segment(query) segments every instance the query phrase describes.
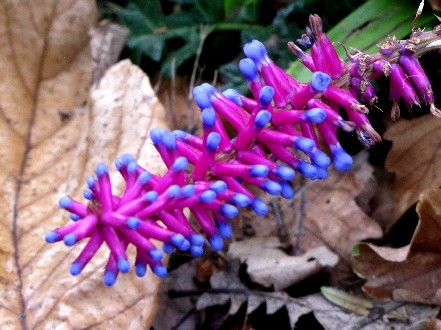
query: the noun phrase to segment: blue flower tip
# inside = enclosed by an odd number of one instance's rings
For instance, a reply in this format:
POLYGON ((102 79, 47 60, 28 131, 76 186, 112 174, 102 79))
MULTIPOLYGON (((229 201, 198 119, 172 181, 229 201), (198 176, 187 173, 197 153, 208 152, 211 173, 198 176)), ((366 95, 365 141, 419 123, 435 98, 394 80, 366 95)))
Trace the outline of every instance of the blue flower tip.
POLYGON ((138 168, 138 163, 135 161, 130 161, 128 165, 127 166, 127 170, 129 174, 132 174, 136 172, 138 168))
POLYGON ((130 217, 126 220, 126 224, 128 228, 135 230, 139 228, 141 224, 141 223, 140 219, 135 217, 130 217))
POLYGON ((199 234, 192 234, 190 237, 191 244, 197 246, 203 246, 205 244, 205 240, 203 236, 199 234))
POLYGON ((139 184, 143 185, 148 183, 151 179, 151 173, 147 171, 144 171, 139 175, 138 180, 139 184))
POLYGON ((175 234, 170 240, 170 242, 180 250, 183 251, 185 251, 189 249, 191 245, 189 241, 181 234, 175 234))
POLYGON ((273 87, 269 86, 264 86, 261 90, 259 96, 259 102, 262 107, 265 107, 270 104, 273 98, 275 91, 273 87))
POLYGON ((180 193, 181 197, 188 198, 192 196, 196 193, 196 189, 194 185, 190 184, 186 185, 187 186, 182 187, 180 193))
POLYGON ((312 75, 310 84, 313 90, 317 92, 320 92, 326 89, 329 85, 331 81, 331 77, 328 74, 318 71, 312 75))
POLYGON ((249 81, 253 81, 257 79, 258 79, 258 75, 256 65, 254 64, 253 60, 252 60, 248 58, 240 60, 239 64, 239 68, 242 74, 248 82, 249 81))
POLYGON ((232 229, 231 225, 227 222, 218 222, 217 227, 222 238, 231 238, 232 236, 232 229))
POLYGON ((339 171, 345 172, 349 171, 353 163, 353 161, 352 157, 348 154, 340 147, 333 150, 332 152, 334 168, 339 171))
POLYGON ((317 170, 315 166, 311 164, 304 161, 302 161, 297 164, 297 169, 301 175, 302 175, 313 180, 315 180, 317 177, 317 170))
POLYGON ((188 165, 188 161, 186 157, 180 156, 182 157, 178 157, 174 162, 172 166, 172 170, 176 172, 180 172, 185 170, 188 165))
POLYGON ((202 86, 196 86, 193 90, 193 96, 195 101, 201 109, 210 108, 212 105, 210 99, 210 92, 205 86, 201 85, 202 86))
POLYGON ((72 232, 64 236, 63 240, 66 246, 72 246, 77 243, 77 238, 75 234, 75 233, 72 232))
POLYGON ((217 197, 215 192, 211 190, 207 190, 207 191, 202 192, 199 197, 199 200, 203 203, 209 203, 215 200, 216 198, 217 197))
POLYGON ((144 196, 144 198, 152 203, 156 201, 158 198, 158 193, 155 191, 151 191, 147 192, 144 196))
POLYGON ((174 185, 170 186, 167 190, 167 195, 172 198, 177 197, 179 195, 180 191, 180 187, 177 185, 174 185))
POLYGON ((72 264, 70 268, 70 273, 72 276, 76 276, 80 274, 82 270, 82 266, 80 262, 77 261, 72 264))
POLYGON ((190 134, 182 130, 175 130, 170 133, 178 139, 181 140, 188 136, 190 134))
POLYGON ((163 252, 161 250, 157 249, 152 249, 154 250, 149 251, 149 254, 152 259, 155 260, 159 261, 160 260, 163 258, 163 252))
POLYGON ((282 189, 279 183, 276 182, 271 180, 268 180, 263 183, 262 188, 264 190, 272 195, 279 195, 282 189))
POLYGON ((242 102, 240 98, 243 96, 236 90, 229 88, 231 89, 227 89, 221 93, 230 100, 239 105, 242 106, 242 102))
POLYGON ((203 253, 203 247, 198 245, 192 245, 190 249, 190 252, 193 256, 198 257, 196 256, 201 256, 203 253))
POLYGON ((146 272, 147 272, 147 268, 145 264, 141 263, 137 263, 135 266, 135 272, 138 277, 142 277, 145 276, 146 272))
POLYGON ((223 241, 221 237, 218 235, 216 234, 209 238, 208 239, 208 240, 211 246, 214 251, 218 251, 222 249, 223 247, 223 241))
POLYGON ((175 249, 174 246, 168 243, 163 243, 162 250, 163 248, 164 253, 168 254, 172 254, 173 253, 175 249))
POLYGON ((89 176, 86 180, 87 186, 91 189, 93 189, 95 185, 96 180, 95 177, 91 176, 89 176))
POLYGON ((119 271, 123 273, 125 273, 129 272, 130 268, 130 263, 127 259, 121 258, 119 258, 117 262, 117 266, 119 271))
POLYGON ((125 167, 129 167, 128 166, 131 162, 135 161, 134 156, 132 154, 126 153, 127 154, 123 154, 121 158, 122 163, 125 167))
POLYGON ((53 231, 46 233, 45 239, 47 243, 55 243, 59 238, 59 234, 54 231, 53 231))
POLYGON ((77 221, 81 219, 81 216, 78 215, 74 213, 70 213, 70 219, 73 221, 77 221))
POLYGON ((152 270, 158 277, 163 278, 167 275, 167 269, 164 265, 160 264, 162 265, 157 265, 153 266, 152 270))
POLYGON ((94 199, 94 195, 92 191, 89 189, 84 189, 83 192, 83 197, 87 199, 88 200, 92 200, 94 199))
POLYGON ((294 147, 304 152, 310 152, 314 149, 315 145, 314 141, 308 138, 301 137, 294 139, 294 147))
POLYGON ((221 214, 228 218, 233 218, 237 216, 238 214, 238 209, 234 206, 230 204, 223 204, 221 208, 221 214))
POLYGON ((280 184, 282 188, 281 195, 283 198, 288 199, 292 199, 294 196, 294 191, 290 184, 287 182, 281 182, 280 184))
POLYGON ((202 120, 202 121, 204 128, 211 128, 215 126, 216 116, 216 114, 213 108, 204 108, 201 114, 202 120))
POLYGON ((282 179, 288 181, 289 181, 293 180, 295 176, 295 172, 292 168, 285 166, 277 166, 273 171, 274 173, 282 179))
POLYGON ((59 206, 64 209, 69 208, 72 204, 72 200, 68 197, 62 197, 59 201, 59 206))
POLYGON ((254 125, 257 129, 261 129, 263 128, 270 122, 271 118, 272 117, 270 112, 266 110, 262 110, 257 113, 257 114, 254 121, 254 125))
POLYGON ((255 177, 265 177, 268 175, 269 171, 268 167, 264 165, 260 164, 255 164, 257 165, 252 165, 250 171, 250 176, 255 177))
POLYGON ((253 199, 250 206, 257 215, 262 216, 266 215, 268 211, 268 208, 266 204, 261 200, 257 198, 256 198, 254 199, 253 199))
POLYGON ((168 151, 169 151, 173 150, 177 148, 177 143, 176 138, 174 135, 170 133, 166 133, 162 138, 162 141, 168 151))
POLYGON ((150 130, 150 137, 153 143, 157 146, 162 144, 162 140, 163 136, 168 132, 164 129, 160 128, 154 128, 150 130))
POLYGON ((255 62, 260 62, 264 61, 266 54, 267 53, 264 44, 257 40, 252 40, 252 41, 245 44, 243 50, 246 56, 250 58, 255 62))
POLYGON ((249 205, 251 203, 251 199, 247 196, 243 194, 239 193, 237 193, 232 197, 231 202, 235 205, 241 207, 245 207, 249 205))
POLYGON ((328 178, 329 173, 328 173, 327 169, 319 167, 315 168, 317 169, 317 179, 323 180, 328 178))
POLYGON ((109 172, 108 166, 104 163, 99 163, 96 167, 96 173, 98 177, 102 177, 104 175, 108 174, 109 172))
POLYGON ((218 147, 220 143, 221 139, 220 134, 216 132, 212 132, 208 135, 207 139, 206 144, 208 150, 211 151, 215 151, 218 147))
POLYGON ((116 274, 112 271, 106 271, 104 276, 104 280, 103 281, 106 286, 113 286, 115 284, 116 280, 116 274))
POLYGON ((228 188, 226 183, 224 181, 220 180, 219 180, 217 181, 216 181, 210 185, 210 190, 214 191, 216 194, 220 194, 225 192, 227 189, 228 188))
POLYGON ((331 161, 329 157, 319 149, 315 149, 311 154, 311 159, 314 164, 323 169, 324 169, 328 168, 331 163, 331 161))
POLYGON ((315 123, 315 124, 323 122, 326 118, 326 113, 323 109, 319 108, 313 108, 306 111, 305 111, 304 115, 306 120, 307 121, 311 123, 315 123))

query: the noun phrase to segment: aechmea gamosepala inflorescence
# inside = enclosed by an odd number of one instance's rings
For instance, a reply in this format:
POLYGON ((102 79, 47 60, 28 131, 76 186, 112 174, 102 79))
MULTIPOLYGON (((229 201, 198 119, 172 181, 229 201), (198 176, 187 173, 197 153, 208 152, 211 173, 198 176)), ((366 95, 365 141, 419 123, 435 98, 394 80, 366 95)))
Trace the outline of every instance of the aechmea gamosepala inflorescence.
POLYGON ((428 51, 440 48, 441 30, 439 26, 430 32, 415 31, 408 40, 401 41, 391 38, 381 45, 379 53, 370 55, 355 50, 346 61, 338 56, 334 45, 323 31, 321 19, 316 15, 310 15, 310 26, 297 42, 308 52, 289 42, 288 47, 313 74, 309 83, 299 82, 276 65, 270 58, 261 42, 254 40, 244 46, 246 58, 240 61, 239 67, 251 90, 250 96, 245 96, 232 89, 221 92, 209 84, 203 84, 193 90, 194 100, 201 109, 202 135, 197 136, 178 130, 170 132, 158 127, 149 132, 151 139, 168 169, 164 176, 158 176, 141 167, 131 155, 124 155, 116 159, 115 165, 127 184, 121 197, 114 194, 110 180, 108 167, 104 164, 97 164, 95 177, 89 177, 84 195, 87 200, 86 205, 66 196, 59 201, 60 207, 70 212, 72 223, 49 232, 45 240, 50 243, 62 241, 69 247, 84 239, 89 239, 83 250, 71 266, 70 273, 77 276, 105 242, 109 249, 109 259, 105 268, 104 281, 105 285, 113 285, 119 273, 129 272, 131 265, 126 252, 129 245, 136 247, 135 271, 138 276, 143 276, 149 268, 161 278, 168 273, 162 262, 163 252, 171 253, 175 250, 188 251, 195 256, 201 255, 206 239, 215 251, 223 248, 223 239, 231 237, 230 219, 237 216, 239 208, 250 207, 258 216, 268 213, 268 206, 255 195, 256 188, 273 195, 291 199, 294 195, 291 183, 296 173, 313 180, 327 178, 330 165, 339 171, 349 171, 353 160, 339 143, 336 131, 355 132, 363 145, 368 147, 382 140, 365 116, 377 99, 371 82, 380 76, 390 77, 390 97, 393 102, 392 117, 399 117, 398 101, 402 99, 409 105, 428 104, 435 115, 441 114, 434 104, 434 95, 429 81, 417 58, 428 51), (192 226, 184 213, 187 208, 196 221, 197 227, 192 226), (162 251, 151 240, 163 242, 162 251), (340 116, 339 109, 345 110, 347 121, 340 116))

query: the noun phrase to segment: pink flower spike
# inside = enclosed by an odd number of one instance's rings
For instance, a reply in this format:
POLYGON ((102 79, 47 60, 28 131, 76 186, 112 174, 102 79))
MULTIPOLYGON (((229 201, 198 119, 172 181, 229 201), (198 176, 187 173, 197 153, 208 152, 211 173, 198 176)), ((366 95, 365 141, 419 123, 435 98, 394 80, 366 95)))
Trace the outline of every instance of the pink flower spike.
POLYGON ((258 135, 265 126, 270 122, 271 118, 271 113, 266 110, 260 110, 257 114, 253 113, 250 118, 250 123, 240 131, 239 131, 237 136, 234 142, 233 141, 233 146, 236 150, 240 150, 247 149, 251 143, 258 135))
POLYGON ((125 251, 126 247, 121 243, 121 239, 116 232, 114 228, 108 226, 103 228, 102 228, 104 239, 109 248, 114 256, 116 260, 118 270, 123 273, 127 273, 130 268, 130 264, 127 259, 125 251))
POLYGON ((104 241, 100 230, 95 230, 92 235, 90 239, 82 251, 75 261, 71 264, 70 271, 71 275, 75 276, 80 274, 81 272, 91 259, 96 253, 104 241))
POLYGON ((398 101, 399 97, 403 98, 407 104, 411 106, 416 105, 420 106, 418 96, 415 90, 401 66, 398 64, 392 64, 390 74, 390 94, 393 100, 398 101))
POLYGON ((303 52, 299 47, 292 42, 288 42, 288 47, 290 51, 300 59, 302 64, 312 72, 315 72, 316 70, 312 57, 308 54, 303 52))
POLYGON ((414 86, 422 100, 427 104, 431 104, 434 102, 434 98, 431 84, 426 74, 421 66, 420 62, 411 55, 401 55, 399 59, 399 63, 405 70, 412 81, 414 86))
MULTIPOLYGON (((321 18, 317 15, 310 15, 309 19, 310 25, 318 46, 319 50, 324 53, 324 56, 328 65, 329 71, 323 71, 329 74, 334 79, 338 79, 342 74, 342 63, 339 57, 335 48, 332 43, 327 36, 323 31, 322 22, 321 18)), ((319 66, 316 67, 318 71, 322 71, 319 66)))
POLYGON ((87 206, 76 201, 75 200, 68 197, 64 197, 59 200, 59 204, 60 208, 66 209, 68 211, 81 217, 85 217, 88 213, 87 208, 87 206))
POLYGON ((375 79, 383 75, 386 77, 388 77, 390 73, 391 65, 388 61, 384 60, 377 60, 379 61, 375 61, 373 67, 373 72, 371 77, 369 78, 371 79, 375 79))
POLYGON ((323 91, 324 97, 344 107, 347 112, 356 111, 362 113, 368 113, 369 111, 367 107, 359 103, 358 100, 353 97, 351 93, 346 90, 343 90, 334 86, 330 86, 323 91))
POLYGON ((352 132, 355 128, 355 123, 353 123, 349 121, 345 121, 338 113, 339 112, 335 110, 320 100, 318 99, 313 99, 309 101, 308 100, 307 106, 309 109, 313 109, 317 108, 320 109, 325 112, 326 116, 326 121, 332 123, 346 132, 352 132))

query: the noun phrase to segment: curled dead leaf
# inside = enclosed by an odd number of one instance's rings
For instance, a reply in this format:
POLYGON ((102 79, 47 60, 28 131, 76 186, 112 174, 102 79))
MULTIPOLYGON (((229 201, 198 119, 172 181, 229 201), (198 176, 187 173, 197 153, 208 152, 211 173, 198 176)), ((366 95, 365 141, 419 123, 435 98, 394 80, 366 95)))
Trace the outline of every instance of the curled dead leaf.
MULTIPOLYGON (((89 91, 93 67, 88 31, 95 24, 97 16, 95 2, 90 0, 70 1, 8 1, 0 3, 0 34, 5 37, 0 39, 0 109, 1 145, 0 196, 2 211, 0 235, 0 306, 0 328, 86 328, 143 328, 151 323, 155 309, 155 299, 159 280, 152 276, 142 279, 127 275, 111 291, 102 284, 103 253, 89 265, 79 277, 74 278, 69 275, 69 265, 79 252, 78 247, 68 249, 60 244, 49 245, 44 242, 45 232, 66 223, 68 216, 58 208, 57 200, 66 193, 79 200, 84 180, 93 172, 95 164, 102 161, 111 163, 115 156, 129 151, 141 159, 140 163, 154 171, 159 171, 159 162, 147 137, 147 130, 153 125, 164 126, 165 118, 163 109, 152 90, 148 79, 141 70, 127 62, 112 67, 98 84, 89 91)), ((114 176, 117 187, 123 181, 114 176)))
POLYGON ((228 254, 231 258, 238 258, 247 265, 247 272, 251 280, 266 287, 273 287, 275 291, 279 291, 312 275, 320 271, 325 267, 332 267, 336 265, 339 257, 324 246, 319 246, 311 249, 301 256, 291 256, 282 251, 280 242, 277 237, 268 237, 266 238, 257 238, 231 243, 229 247, 228 254))
MULTIPOLYGON (((242 212, 241 226, 252 226, 256 232, 256 236, 263 237, 276 236, 278 232, 278 224, 282 223, 291 241, 293 255, 301 255, 314 248, 321 246, 325 246, 339 257, 339 262, 333 269, 330 276, 333 282, 340 282, 354 275, 350 266, 350 256, 352 248, 360 241, 369 238, 378 238, 382 236, 382 230, 378 224, 361 210, 355 201, 355 197, 361 192, 372 170, 369 164, 356 160, 353 169, 350 173, 341 173, 330 171, 328 179, 314 182, 299 178, 294 184, 296 195, 292 200, 279 200, 275 203, 267 216, 257 218, 246 211, 242 212), (273 209, 280 204, 280 219, 277 219, 277 212, 273 209)), ((269 199, 266 195, 266 200, 269 204, 269 199)))
POLYGON ((410 121, 406 120, 401 120, 389 128, 384 135, 384 138, 393 142, 392 147, 387 156, 385 166, 388 171, 395 173, 395 181, 393 189, 394 197, 394 208, 389 227, 391 227, 418 199, 420 193, 426 189, 441 184, 441 176, 437 175, 441 172, 441 120, 431 115, 427 115, 410 121))
POLYGON ((380 247, 370 244, 362 243, 354 254, 352 262, 355 271, 368 281, 362 288, 368 293, 378 299, 384 299, 435 304, 441 304, 441 247, 439 243, 441 238, 441 188, 427 190, 421 194, 419 203, 417 205, 417 212, 420 218, 418 225, 409 245, 399 248, 380 247))

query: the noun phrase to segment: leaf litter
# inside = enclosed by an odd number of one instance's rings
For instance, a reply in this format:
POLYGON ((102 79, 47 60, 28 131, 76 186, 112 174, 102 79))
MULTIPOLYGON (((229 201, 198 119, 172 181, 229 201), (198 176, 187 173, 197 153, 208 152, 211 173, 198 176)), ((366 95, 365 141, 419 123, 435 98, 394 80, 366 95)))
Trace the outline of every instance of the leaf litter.
MULTIPOLYGON (((49 329, 58 327, 69 328, 143 328, 152 322, 155 313, 159 280, 151 274, 146 278, 138 279, 131 275, 124 276, 112 290, 102 285, 102 268, 104 256, 91 262, 79 277, 69 276, 69 265, 80 251, 81 246, 69 250, 61 245, 48 245, 43 241, 46 232, 69 221, 55 202, 65 194, 80 199, 85 178, 92 173, 96 164, 101 161, 112 163, 115 156, 128 152, 150 162, 146 165, 158 174, 163 170, 147 137, 147 129, 152 126, 166 126, 164 109, 158 101, 145 74, 137 67, 126 61, 105 70, 111 63, 101 66, 103 77, 89 89, 92 73, 104 61, 92 62, 89 32, 96 25, 97 13, 94 1, 55 1, 45 0, 36 6, 29 2, 6 1, 0 4, 0 33, 7 38, 0 38, 0 88, 3 92, 0 101, 1 147, 0 196, 3 208, 0 233, 0 287, 2 294, 0 298, 0 329, 22 328, 49 329)), ((109 46, 107 51, 113 50, 115 46, 109 46)))

